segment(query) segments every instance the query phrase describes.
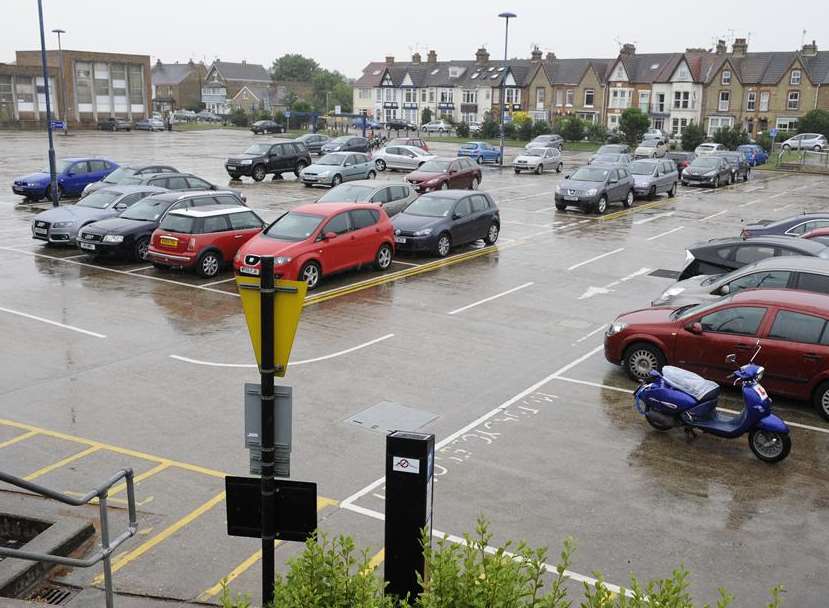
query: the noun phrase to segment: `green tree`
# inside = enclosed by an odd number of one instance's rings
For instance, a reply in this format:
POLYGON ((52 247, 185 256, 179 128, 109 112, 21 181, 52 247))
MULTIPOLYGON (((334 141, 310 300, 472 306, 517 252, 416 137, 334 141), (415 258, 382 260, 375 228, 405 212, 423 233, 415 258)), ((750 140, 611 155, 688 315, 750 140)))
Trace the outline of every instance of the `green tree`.
POLYGON ((580 118, 573 116, 563 120, 560 135, 567 141, 580 141, 584 138, 585 132, 584 123, 580 118))
POLYGON ((331 71, 319 68, 310 78, 313 92, 311 101, 314 110, 322 112, 332 111, 336 105, 342 106, 344 112, 351 112, 353 96, 352 88, 345 76, 337 71, 331 71))
POLYGON ((292 110, 294 105, 298 100, 297 95, 292 91, 288 91, 285 96, 284 101, 285 104, 288 109, 292 110))
POLYGON ((606 142, 608 135, 608 131, 606 127, 599 122, 591 122, 587 128, 587 137, 591 142, 602 143, 606 142))
POLYGON ((691 121, 685 128, 682 135, 681 142, 682 150, 692 152, 701 144, 704 143, 706 136, 705 130, 701 125, 697 125, 695 122, 691 121))
POLYGON ((533 123, 533 137, 537 137, 537 136, 551 133, 551 129, 550 125, 547 121, 543 120, 538 120, 533 123))
POLYGON ((464 138, 468 138, 470 133, 469 125, 464 122, 459 122, 456 126, 455 132, 458 137, 464 138))
POLYGON ((512 122, 505 122, 503 126, 504 139, 514 139, 516 135, 516 125, 512 122))
POLYGON ((723 127, 714 132, 713 141, 722 144, 730 150, 736 150, 737 146, 750 143, 750 139, 748 133, 740 126, 738 125, 733 127, 723 127))
POLYGON ((623 132, 626 143, 632 147, 636 146, 642 139, 643 136, 650 126, 650 121, 647 115, 638 108, 631 107, 625 110, 622 114, 619 123, 619 129, 623 132))
POLYGON ((432 121, 432 113, 430 107, 426 107, 422 110, 421 115, 421 124, 425 124, 432 121))
POLYGON ((249 118, 246 112, 240 108, 236 108, 231 112, 230 116, 230 120, 233 125, 243 127, 248 126, 249 122, 249 118))
POLYGON ((829 138, 829 111, 820 109, 816 109, 810 111, 801 118, 798 123, 798 133, 819 133, 829 138))
POLYGON ((300 54, 286 54, 274 60, 271 70, 271 75, 272 79, 278 81, 285 80, 310 81, 314 74, 319 69, 319 65, 314 59, 305 57, 300 54))
POLYGON ((500 129, 498 121, 489 113, 487 113, 481 126, 480 134, 482 138, 491 139, 499 137, 500 129))

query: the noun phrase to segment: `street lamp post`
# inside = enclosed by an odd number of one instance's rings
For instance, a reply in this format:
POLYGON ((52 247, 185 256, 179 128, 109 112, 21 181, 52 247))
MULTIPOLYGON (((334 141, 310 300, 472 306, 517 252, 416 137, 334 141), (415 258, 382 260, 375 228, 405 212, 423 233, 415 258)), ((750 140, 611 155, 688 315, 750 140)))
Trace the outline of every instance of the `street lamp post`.
POLYGON ((68 33, 62 29, 53 29, 51 33, 56 33, 58 38, 59 62, 60 95, 60 106, 61 110, 60 114, 64 122, 64 135, 68 135, 68 112, 66 106, 65 84, 64 71, 64 61, 62 53, 61 34, 68 33))
POLYGON ((55 152, 53 143, 52 124, 52 116, 49 91, 47 60, 42 4, 42 0, 38 0, 39 34, 40 32, 42 69, 43 73, 46 111, 48 140, 49 146, 48 155, 50 175, 50 188, 49 193, 54 207, 58 206, 59 195, 57 181, 55 152))
MULTIPOLYGON (((502 74, 500 90, 500 166, 503 167, 504 161, 504 132, 505 110, 505 82, 506 68, 502 74)), ((505 36, 504 59, 504 65, 505 69, 508 59, 508 42, 509 20, 518 16, 514 13, 510 12, 501 12, 498 16, 505 19, 505 36)))

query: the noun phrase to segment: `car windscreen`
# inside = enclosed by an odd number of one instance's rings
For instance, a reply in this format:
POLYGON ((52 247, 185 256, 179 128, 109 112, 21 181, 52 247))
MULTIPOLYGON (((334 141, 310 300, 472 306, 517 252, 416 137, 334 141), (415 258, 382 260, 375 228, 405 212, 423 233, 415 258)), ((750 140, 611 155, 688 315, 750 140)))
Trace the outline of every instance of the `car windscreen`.
POLYGON ((606 181, 610 170, 596 167, 581 167, 569 179, 576 181, 601 182, 606 181))
POLYGON ((645 148, 653 147, 657 147, 658 140, 654 139, 645 139, 640 143, 640 147, 647 147, 645 148))
MULTIPOLYGON (((72 161, 63 160, 57 161, 56 166, 56 172, 61 173, 67 169, 72 163, 72 161)), ((46 173, 50 173, 50 168, 48 167, 41 169, 40 173, 41 172, 46 173)))
POLYGON ((330 190, 317 201, 319 202, 368 202, 376 188, 372 186, 366 186, 346 183, 338 186, 330 190))
POLYGON ((477 149, 478 145, 476 144, 470 143, 466 143, 468 144, 461 144, 460 149, 468 150, 471 149, 477 149))
POLYGON ((593 159, 594 161, 605 162, 610 162, 612 163, 619 162, 621 155, 619 154, 597 154, 593 159))
POLYGON ((121 218, 146 221, 154 221, 158 220, 172 203, 167 200, 158 199, 153 197, 148 197, 133 205, 121 215, 121 218))
POLYGON ((104 190, 100 190, 89 195, 80 200, 75 206, 78 207, 84 207, 100 209, 104 209, 123 194, 121 192, 117 192, 104 190))
POLYGON ((195 218, 188 216, 181 215, 174 213, 170 213, 160 223, 159 228, 166 231, 179 233, 192 234, 194 230, 195 222, 195 218))
POLYGON ((636 162, 631 163, 628 168, 633 175, 652 175, 655 171, 656 167, 654 163, 638 161, 634 161, 636 162))
POLYGON ((691 167, 696 168, 709 169, 713 169, 719 166, 719 157, 710 157, 708 158, 700 158, 696 159, 691 163, 691 167))
POLYGON ((350 136, 343 136, 341 137, 336 138, 330 143, 339 144, 346 144, 353 138, 350 136))
POLYGON ((437 196, 427 196, 420 197, 405 209, 404 213, 408 215, 413 215, 429 217, 445 217, 449 214, 457 199, 453 198, 437 196))
POLYGON ((620 153, 621 151, 621 146, 614 144, 610 144, 612 145, 607 145, 601 146, 597 152, 597 154, 620 153))
POLYGON ((446 172, 450 165, 451 161, 445 160, 431 160, 423 164, 418 170, 422 172, 441 173, 446 172))
POLYGON ((699 304, 691 304, 679 307, 670 313, 670 318, 675 320, 687 318, 693 315, 704 311, 713 308, 726 304, 732 300, 733 296, 727 296, 714 302, 699 304))
POLYGON ((310 237, 325 218, 323 216, 293 212, 289 212, 278 219, 265 230, 264 234, 272 238, 287 241, 301 241, 310 237))
POLYGON ((104 183, 115 184, 122 184, 127 183, 125 179, 136 174, 136 170, 128 167, 120 167, 108 175, 103 181, 104 183))
POLYGON ((262 143, 258 143, 250 146, 245 150, 245 154, 259 155, 266 154, 269 150, 271 146, 270 144, 262 143))
POLYGON ((347 156, 348 155, 340 154, 329 154, 320 159, 316 161, 315 165, 337 166, 341 166, 347 156))
POLYGON ((545 154, 545 150, 543 149, 536 148, 534 149, 530 149, 523 153, 524 156, 532 156, 541 157, 545 154))

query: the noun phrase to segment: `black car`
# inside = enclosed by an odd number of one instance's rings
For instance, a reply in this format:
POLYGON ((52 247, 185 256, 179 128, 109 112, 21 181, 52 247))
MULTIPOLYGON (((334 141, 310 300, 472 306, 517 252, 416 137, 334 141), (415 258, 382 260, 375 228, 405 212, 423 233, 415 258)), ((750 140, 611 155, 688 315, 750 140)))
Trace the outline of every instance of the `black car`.
POLYGON ((126 119, 112 117, 99 120, 97 124, 97 130, 120 131, 130 131, 132 128, 132 123, 126 119))
POLYGON ((308 166, 312 163, 310 155, 304 143, 284 141, 280 142, 252 144, 243 154, 229 158, 225 162, 225 168, 232 179, 239 179, 242 175, 251 177, 258 182, 263 180, 268 173, 280 178, 283 173, 292 172, 298 177, 301 170, 308 166))
POLYGON ((566 176, 565 180, 556 185, 554 197, 556 209, 563 211, 569 206, 578 207, 586 212, 591 211, 601 214, 606 211, 608 203, 612 202, 621 201, 626 209, 632 206, 634 199, 634 180, 627 166, 621 165, 601 165, 597 164, 579 168, 575 173, 566 176))
POLYGON ((122 181, 126 184, 141 185, 150 185, 165 188, 172 191, 200 191, 204 190, 221 191, 229 191, 245 202, 246 198, 242 192, 218 186, 210 183, 202 178, 186 173, 167 173, 148 174, 136 175, 122 181))
POLYGON ((284 133, 285 130, 283 126, 272 120, 261 120, 253 123, 250 130, 255 134, 284 133))
POLYGON ((395 243, 398 252, 432 252, 440 257, 445 257, 453 247, 483 239, 487 245, 493 245, 497 240, 500 230, 500 217, 498 208, 490 195, 485 193, 456 190, 432 192, 422 195, 405 209, 391 218, 395 229, 395 243))
POLYGON ((347 151, 369 153, 369 143, 367 138, 356 136, 341 136, 330 141, 323 145, 321 149, 321 153, 326 154, 332 152, 343 152, 347 151))
POLYGON ((745 183, 750 179, 751 166, 745 156, 740 152, 716 152, 710 155, 724 158, 729 164, 732 170, 731 181, 735 182, 742 178, 745 183))
POLYGON ((776 221, 764 220, 746 226, 741 233, 742 238, 751 238, 759 236, 766 236, 777 235, 798 237, 813 230, 824 228, 829 228, 829 213, 820 213, 802 214, 789 217, 785 219, 776 221))
POLYGON ((80 230, 76 239, 77 246, 84 252, 101 257, 108 256, 130 258, 140 262, 145 259, 152 233, 170 210, 221 204, 237 206, 244 204, 236 194, 228 191, 217 192, 209 191, 187 193, 173 192, 147 197, 131 206, 118 217, 95 222, 84 227, 80 230))
POLYGON ((322 146, 329 142, 331 138, 325 135, 317 133, 306 133, 292 141, 298 142, 303 144, 310 154, 316 154, 320 155, 322 154, 321 150, 322 146))
POLYGON ((766 236, 746 240, 740 237, 723 238, 700 242, 691 246, 686 253, 687 264, 678 277, 680 281, 699 275, 722 274, 769 257, 794 255, 818 257, 829 260, 829 248, 815 241, 778 236, 766 236))
POLYGON ((159 173, 180 173, 177 169, 171 166, 156 164, 149 164, 145 165, 139 165, 121 166, 107 176, 101 181, 88 184, 82 192, 82 197, 86 196, 102 188, 117 185, 136 185, 142 183, 133 179, 137 176, 159 173))
POLYGON ((403 130, 408 131, 417 129, 416 125, 406 121, 400 120, 391 120, 386 122, 384 126, 386 130, 392 130, 399 131, 403 130))
POLYGON ((681 175, 682 186, 697 185, 709 185, 716 189, 722 184, 728 184, 732 183, 732 168, 728 161, 722 157, 711 154, 695 158, 684 170, 681 175))

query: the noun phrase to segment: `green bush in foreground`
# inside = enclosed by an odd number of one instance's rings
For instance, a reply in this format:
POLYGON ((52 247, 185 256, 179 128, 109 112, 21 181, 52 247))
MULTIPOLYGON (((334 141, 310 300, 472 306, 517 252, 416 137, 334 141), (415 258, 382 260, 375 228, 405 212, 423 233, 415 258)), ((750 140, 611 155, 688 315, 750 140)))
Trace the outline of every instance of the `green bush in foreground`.
MULTIPOLYGON (((397 605, 394 599, 383 595, 383 583, 371 568, 367 550, 358 553, 352 540, 344 535, 331 540, 323 534, 306 542, 304 553, 289 561, 288 575, 276 577, 274 605, 278 608, 492 608, 570 608, 577 605, 582 608, 693 608, 697 606, 689 593, 689 572, 680 566, 666 578, 653 580, 644 585, 632 575, 629 590, 618 594, 610 590, 599 572, 594 574, 595 584, 584 583, 581 601, 572 599, 566 582, 574 551, 574 540, 566 538, 557 565, 547 565, 547 548, 532 548, 525 544, 508 542, 497 548, 490 547, 491 535, 486 521, 479 519, 474 536, 465 535, 463 545, 441 539, 430 545, 424 541, 428 580, 420 580, 422 593, 412 604, 404 600, 397 605)), ((248 608, 251 604, 246 596, 233 596, 226 587, 220 599, 222 608, 248 608)), ((703 608, 727 608, 735 598, 721 588, 716 605, 705 604, 703 608)), ((771 601, 763 608, 780 608, 782 587, 778 586, 771 589, 771 601)))

